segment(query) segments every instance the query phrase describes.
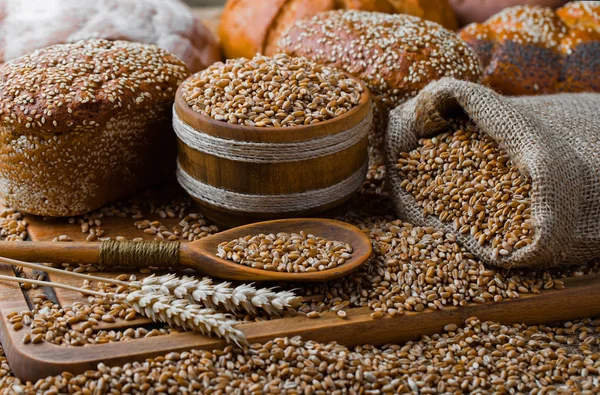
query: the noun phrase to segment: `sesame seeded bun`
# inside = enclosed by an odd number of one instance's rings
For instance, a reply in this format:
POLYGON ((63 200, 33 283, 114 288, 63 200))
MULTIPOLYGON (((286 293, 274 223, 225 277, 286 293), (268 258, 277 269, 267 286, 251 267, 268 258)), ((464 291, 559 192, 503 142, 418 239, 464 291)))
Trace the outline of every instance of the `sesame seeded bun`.
POLYGON ((315 62, 335 67, 363 80, 371 91, 374 103, 375 134, 372 138, 372 146, 378 147, 382 145, 381 136, 386 127, 389 110, 413 96, 430 82, 447 76, 472 81, 478 81, 480 74, 479 62, 473 50, 452 32, 433 22, 409 15, 358 11, 330 11, 297 21, 282 37, 278 43, 279 50, 294 56, 304 56, 315 62))
POLYGON ((50 216, 66 216, 82 214, 160 180, 171 169, 174 162, 174 136, 170 124, 171 108, 177 87, 189 74, 187 67, 173 55, 155 46, 121 41, 89 40, 71 44, 57 45, 33 52, 9 62, 0 68, 0 138, 3 148, 0 152, 0 194, 8 205, 28 213, 50 216))
POLYGON ((600 1, 579 1, 570 3, 555 11, 550 8, 535 6, 519 6, 504 10, 481 24, 470 24, 460 34, 479 54, 484 68, 482 81, 503 94, 516 95, 548 94, 562 92, 600 91, 600 5, 600 1))
POLYGON ((257 52, 271 56, 275 54, 277 42, 283 32, 289 28, 297 20, 315 15, 319 13, 338 9, 345 10, 355 10, 409 14, 440 23, 445 27, 453 30, 458 28, 457 20, 453 11, 447 0, 259 0, 228 0, 221 18, 219 33, 226 57, 231 58, 243 57, 252 58, 257 52))

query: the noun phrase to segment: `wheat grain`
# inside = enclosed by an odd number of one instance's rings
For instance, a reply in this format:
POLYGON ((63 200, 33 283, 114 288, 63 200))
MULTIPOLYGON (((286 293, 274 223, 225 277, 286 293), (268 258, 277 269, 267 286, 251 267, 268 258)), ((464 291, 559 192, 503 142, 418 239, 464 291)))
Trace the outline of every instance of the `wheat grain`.
POLYGON ((349 111, 359 103, 364 87, 357 81, 348 77, 334 68, 320 65, 303 58, 296 58, 281 54, 277 54, 273 58, 257 55, 252 59, 230 59, 223 63, 219 62, 191 77, 182 84, 182 97, 193 111, 223 122, 255 127, 291 127, 312 124, 337 117, 349 111))
POLYGON ((262 394, 390 394, 401 393, 440 394, 543 394, 566 393, 590 395, 599 393, 600 354, 597 349, 600 320, 586 319, 559 324, 530 326, 522 324, 508 325, 470 318, 464 323, 448 325, 438 333, 399 345, 392 344, 378 347, 363 345, 352 348, 333 342, 323 343, 296 338, 281 338, 240 349, 230 345, 216 350, 196 350, 169 353, 142 361, 111 367, 101 363, 93 370, 76 375, 66 373, 32 382, 24 383, 13 377, 0 348, 0 371, 9 373, 0 378, 0 386, 8 394, 104 393, 111 394, 262 394))
POLYGON ((0 211, 0 240, 5 241, 24 241, 27 237, 27 231, 28 223, 21 213, 11 208, 5 208, 0 211))
POLYGON ((443 222, 452 222, 455 231, 464 234, 470 234, 480 245, 492 248, 492 257, 507 256, 517 249, 532 243, 534 228, 531 216, 532 190, 531 180, 522 174, 505 151, 490 137, 480 132, 478 127, 472 123, 460 122, 447 131, 431 138, 419 139, 419 146, 410 152, 401 153, 396 167, 402 180, 401 187, 414 196, 419 207, 423 208, 423 215, 436 215, 443 222))
POLYGON ((283 272, 310 272, 326 270, 342 265, 351 257, 352 247, 344 242, 330 240, 300 231, 299 235, 295 233, 260 234, 252 236, 250 235, 219 244, 217 256, 241 264, 260 269, 283 272))

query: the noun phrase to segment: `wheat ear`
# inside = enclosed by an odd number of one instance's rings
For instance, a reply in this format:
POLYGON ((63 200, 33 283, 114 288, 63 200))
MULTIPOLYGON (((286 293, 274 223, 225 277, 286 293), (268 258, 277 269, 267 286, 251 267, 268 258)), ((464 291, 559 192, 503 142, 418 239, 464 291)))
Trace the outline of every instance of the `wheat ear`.
POLYGON ((103 292, 80 288, 61 283, 0 275, 0 280, 54 287, 67 289, 89 295, 104 297, 108 299, 122 299, 138 313, 156 322, 161 322, 187 330, 197 331, 207 335, 214 334, 238 345, 248 344, 242 331, 232 328, 238 322, 222 313, 218 313, 213 310, 197 304, 191 303, 186 299, 180 299, 147 290, 135 290, 127 294, 110 292, 103 292))
POLYGON ((135 311, 151 319, 156 322, 162 322, 188 330, 198 331, 204 334, 214 334, 225 339, 229 342, 234 342, 240 346, 247 343, 243 332, 232 327, 239 322, 222 313, 218 313, 201 305, 192 303, 185 299, 179 299, 169 295, 165 295, 149 290, 135 290, 127 294, 125 298, 126 302, 133 307, 135 311))
POLYGON ((233 288, 229 282, 214 284, 211 278, 206 277, 200 280, 192 277, 184 276, 180 278, 170 274, 160 276, 150 276, 138 281, 129 282, 131 286, 180 298, 185 298, 193 302, 201 303, 209 308, 218 309, 224 309, 231 312, 245 311, 255 315, 259 308, 272 315, 280 314, 284 309, 296 307, 301 303, 301 298, 290 291, 280 291, 276 292, 268 288, 256 288, 250 284, 243 284, 233 288))
POLYGON ((229 282, 214 284, 212 279, 206 277, 201 280, 192 277, 184 276, 180 278, 171 273, 161 276, 152 275, 140 281, 125 281, 62 270, 38 264, 0 257, 0 262, 15 266, 21 266, 53 273, 65 275, 137 289, 143 288, 179 298, 186 298, 190 301, 200 303, 210 308, 216 309, 223 309, 230 312, 244 311, 255 315, 260 308, 271 315, 277 315, 287 308, 296 308, 303 300, 290 291, 280 291, 276 292, 269 288, 256 288, 251 284, 245 284, 232 288, 229 282))

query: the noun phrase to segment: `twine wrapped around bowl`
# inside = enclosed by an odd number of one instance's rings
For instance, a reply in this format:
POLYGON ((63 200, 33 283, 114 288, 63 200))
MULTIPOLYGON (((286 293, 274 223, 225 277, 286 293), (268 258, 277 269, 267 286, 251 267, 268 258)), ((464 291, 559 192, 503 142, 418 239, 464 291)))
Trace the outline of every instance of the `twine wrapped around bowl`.
POLYGON ((249 127, 218 121, 193 111, 182 97, 181 87, 177 92, 173 112, 173 126, 178 138, 177 178, 180 184, 200 206, 205 216, 222 226, 234 226, 254 221, 278 218, 315 215, 341 205, 361 186, 367 170, 368 133, 372 126, 372 106, 369 91, 365 88, 358 105, 343 115, 315 124, 286 128, 249 127))

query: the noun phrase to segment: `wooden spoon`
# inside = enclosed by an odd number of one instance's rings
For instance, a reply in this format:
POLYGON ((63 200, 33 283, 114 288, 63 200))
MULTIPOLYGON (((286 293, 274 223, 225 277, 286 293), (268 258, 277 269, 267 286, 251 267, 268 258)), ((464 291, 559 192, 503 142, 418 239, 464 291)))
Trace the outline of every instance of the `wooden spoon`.
MULTIPOLYGON (((205 238, 179 246, 179 266, 189 268, 204 274, 224 279, 244 281, 325 281, 341 277, 353 271, 368 260, 372 251, 370 239, 356 227, 343 222, 326 219, 301 218, 276 220, 255 223, 227 230, 205 238), (272 271, 254 268, 228 260, 216 256, 218 244, 249 235, 277 233, 281 232, 296 233, 301 231, 320 237, 347 243, 353 248, 351 258, 341 265, 327 270, 295 273, 272 271)), ((0 242, 0 256, 32 262, 99 264, 101 243, 91 242, 36 242, 15 243, 9 242, 0 242)), ((148 262, 143 259, 133 259, 134 265, 129 267, 147 268, 148 262)), ((118 243, 140 243, 124 241, 118 243)))

